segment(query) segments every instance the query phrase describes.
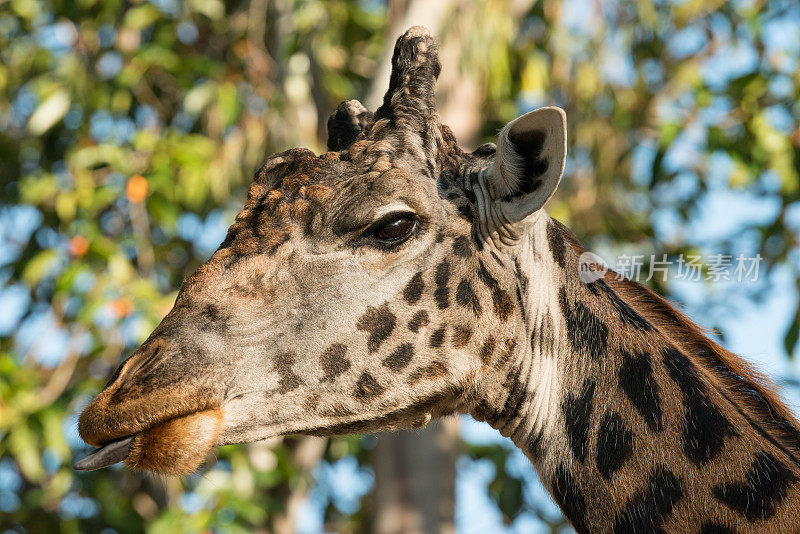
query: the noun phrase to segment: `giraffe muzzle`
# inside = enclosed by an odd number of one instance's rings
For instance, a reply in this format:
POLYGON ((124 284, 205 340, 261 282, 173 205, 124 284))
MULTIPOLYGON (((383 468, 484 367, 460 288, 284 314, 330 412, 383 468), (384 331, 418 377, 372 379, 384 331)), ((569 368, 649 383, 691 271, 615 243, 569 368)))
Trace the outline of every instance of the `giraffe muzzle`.
POLYGON ((121 462, 133 469, 155 471, 166 474, 187 474, 196 470, 216 443, 223 418, 224 384, 204 376, 199 366, 185 367, 183 353, 174 350, 174 343, 161 338, 152 338, 124 363, 109 383, 81 414, 78 423, 79 433, 85 442, 98 448, 73 466, 77 470, 96 470, 121 462))

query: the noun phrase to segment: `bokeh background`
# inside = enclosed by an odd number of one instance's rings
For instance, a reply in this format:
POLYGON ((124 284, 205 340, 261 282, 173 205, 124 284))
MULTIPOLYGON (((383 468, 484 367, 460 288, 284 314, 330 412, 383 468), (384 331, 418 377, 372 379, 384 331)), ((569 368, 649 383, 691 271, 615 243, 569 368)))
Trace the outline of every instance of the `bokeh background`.
POLYGON ((491 140, 506 121, 541 105, 563 106, 569 118, 569 153, 565 180, 548 210, 613 265, 619 255, 743 255, 763 257, 757 282, 652 280, 654 288, 679 302, 692 317, 783 385, 790 402, 797 408, 800 268, 800 129, 800 5, 794 0, 485 0, 346 0, 0 0, 0 532, 400 532, 551 532, 568 529, 522 455, 490 428, 465 417, 433 425, 425 432, 329 439, 289 438, 219 449, 218 460, 187 480, 158 478, 115 468, 87 474, 73 472, 69 465, 87 451, 76 433, 77 414, 102 387, 113 368, 142 342, 170 307, 181 280, 215 251, 243 200, 248 181, 267 155, 296 145, 324 150, 325 120, 341 100, 360 98, 374 109, 388 83, 388 63, 395 36, 412 24, 424 23, 440 38, 443 69, 438 88, 441 114, 468 149, 491 140))

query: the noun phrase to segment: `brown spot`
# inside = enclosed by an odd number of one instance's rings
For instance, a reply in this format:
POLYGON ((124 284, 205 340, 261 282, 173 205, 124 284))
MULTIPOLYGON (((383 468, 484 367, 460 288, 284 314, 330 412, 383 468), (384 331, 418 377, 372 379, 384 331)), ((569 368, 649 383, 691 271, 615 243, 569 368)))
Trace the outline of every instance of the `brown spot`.
POLYGON ((483 365, 489 365, 491 361, 496 345, 496 341, 494 337, 490 335, 485 341, 482 345, 480 351, 480 357, 483 365))
POLYGON ((371 400, 381 395, 385 392, 386 388, 378 383, 374 377, 369 372, 363 372, 357 381, 353 396, 360 400, 371 400))
POLYGON ((278 373, 280 377, 279 380, 278 392, 284 394, 296 389, 302 382, 298 375, 295 374, 292 368, 294 361, 294 352, 287 352, 277 357, 275 361, 273 370, 278 373))
POLYGON ((453 251, 455 255, 465 258, 469 258, 472 254, 472 248, 469 237, 464 236, 460 236, 453 241, 453 251))
POLYGON ((351 365, 350 361, 344 357, 347 350, 347 346, 339 343, 334 343, 323 352, 320 357, 320 363, 325 374, 321 381, 333 381, 335 378, 349 369, 351 365))
POLYGON ((449 294, 450 266, 446 259, 438 264, 435 271, 435 278, 436 288, 434 292, 434 298, 439 309, 445 309, 449 307, 449 294))
POLYGON ((310 394, 303 402, 303 407, 307 412, 314 413, 319 405, 320 400, 321 396, 318 394, 310 394))
POLYGON ((482 309, 481 308, 480 302, 469 281, 465 279, 458 283, 456 294, 456 300, 459 305, 472 311, 472 312, 476 317, 480 317, 482 309))
POLYGON ((433 348, 438 348, 442 346, 446 333, 447 329, 447 325, 446 323, 432 332, 429 341, 429 346, 433 348))
POLYGON ((414 333, 418 332, 420 328, 426 326, 429 322, 429 317, 427 311, 421 310, 416 312, 412 318, 408 323, 408 329, 414 333))
POLYGON ((414 346, 410 343, 402 343, 390 354, 382 361, 382 364, 394 372, 398 372, 405 368, 410 362, 414 353, 414 346))
POLYGON ((461 205, 457 207, 457 212, 459 217, 471 223, 473 219, 472 210, 469 205, 461 205))
POLYGON ((389 309, 388 305, 385 303, 378 308, 368 306, 367 310, 359 319, 356 327, 369 333, 369 338, 367 344, 368 349, 370 353, 376 352, 383 342, 391 335, 396 323, 396 317, 389 309))
POLYGON ((407 381, 410 385, 422 380, 433 380, 441 378, 447 375, 448 371, 446 365, 440 361, 435 361, 428 365, 420 367, 410 374, 407 381))
POLYGON ((552 219, 548 223, 546 229, 546 233, 550 249, 556 262, 561 268, 565 268, 566 264, 566 242, 558 227, 552 219))
POLYGON ((418 272, 410 279, 403 292, 403 298, 410 304, 416 304, 421 298, 424 288, 422 272, 418 272))
POLYGON ((506 322, 513 312, 514 306, 511 298, 506 291, 501 289, 497 292, 497 296, 493 294, 494 312, 502 322, 506 322))
POLYGON ((482 261, 479 261, 479 265, 478 276, 489 289, 492 297, 494 312, 497 317, 503 322, 507 321, 514 309, 513 301, 507 292, 500 287, 499 283, 486 268, 482 261))
POLYGON ((472 335, 472 331, 469 327, 459 325, 454 328, 452 336, 452 343, 454 348, 461 348, 465 347, 468 343, 472 335))
POLYGON ((353 415, 353 411, 341 404, 342 403, 337 403, 327 407, 320 410, 320 415, 328 417, 343 417, 353 415))

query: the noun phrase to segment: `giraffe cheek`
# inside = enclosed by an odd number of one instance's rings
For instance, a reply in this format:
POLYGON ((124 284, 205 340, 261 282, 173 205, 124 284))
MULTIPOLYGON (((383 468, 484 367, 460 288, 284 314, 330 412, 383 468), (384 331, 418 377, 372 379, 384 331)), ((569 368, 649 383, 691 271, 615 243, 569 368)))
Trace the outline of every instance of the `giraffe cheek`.
POLYGON ((221 409, 212 409, 173 419, 137 434, 130 447, 130 452, 124 463, 129 467, 136 470, 145 470, 174 475, 187 475, 195 472, 205 459, 208 453, 214 446, 219 435, 223 414, 221 409))

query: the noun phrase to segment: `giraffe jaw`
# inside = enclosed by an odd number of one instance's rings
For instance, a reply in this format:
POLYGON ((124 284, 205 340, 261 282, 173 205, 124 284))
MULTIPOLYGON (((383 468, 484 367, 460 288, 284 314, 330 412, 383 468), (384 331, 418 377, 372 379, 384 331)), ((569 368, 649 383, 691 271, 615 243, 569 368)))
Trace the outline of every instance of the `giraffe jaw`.
POLYGON ((293 414, 279 419, 274 419, 258 424, 253 424, 252 417, 246 417, 247 413, 252 413, 252 407, 245 402, 241 405, 237 405, 237 401, 242 401, 241 397, 226 403, 226 416, 216 444, 218 446, 259 441, 279 436, 292 435, 332 436, 397 430, 411 428, 422 428, 435 419, 455 413, 468 413, 468 408, 464 403, 462 395, 455 389, 427 395, 414 401, 410 404, 399 405, 387 410, 386 406, 377 405, 362 412, 311 418, 293 414))

